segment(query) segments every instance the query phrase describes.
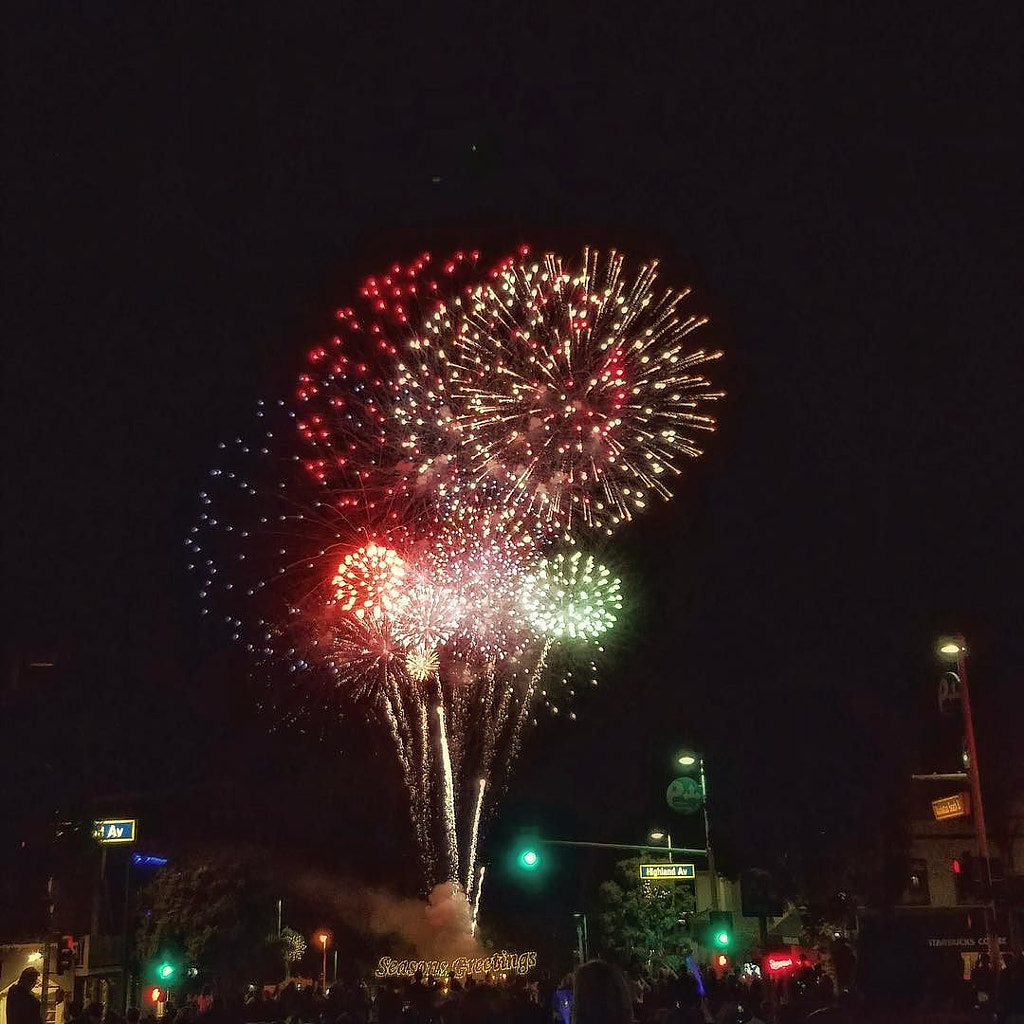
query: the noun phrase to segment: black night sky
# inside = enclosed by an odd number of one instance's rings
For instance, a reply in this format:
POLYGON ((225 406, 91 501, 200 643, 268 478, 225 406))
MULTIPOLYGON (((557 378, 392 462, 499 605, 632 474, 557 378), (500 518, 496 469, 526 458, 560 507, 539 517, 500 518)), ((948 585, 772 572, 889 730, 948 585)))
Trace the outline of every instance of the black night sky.
POLYGON ((1021 35, 1015 4, 707 4, 587 5, 152 4, 21 4, 5 48, 5 645, 11 666, 55 651, 56 669, 5 678, 6 819, 117 809, 121 793, 168 843, 193 830, 216 842, 250 841, 385 882, 414 856, 389 743, 353 715, 338 747, 268 733, 231 642, 199 617, 182 544, 218 439, 250 426, 255 400, 287 393, 306 347, 331 331, 331 312, 364 275, 427 248, 610 245, 663 261, 666 281, 692 281, 705 296, 727 354, 722 429, 670 503, 619 536, 617 551, 638 603, 604 686, 578 704, 579 721, 541 728, 524 753, 491 839, 527 823, 571 837, 636 842, 665 815, 671 752, 687 743, 707 751, 725 869, 798 854, 812 858, 876 835, 927 730, 939 670, 933 641, 951 627, 968 634, 984 754, 996 779, 1019 773, 1024 642, 1020 428, 1021 35))

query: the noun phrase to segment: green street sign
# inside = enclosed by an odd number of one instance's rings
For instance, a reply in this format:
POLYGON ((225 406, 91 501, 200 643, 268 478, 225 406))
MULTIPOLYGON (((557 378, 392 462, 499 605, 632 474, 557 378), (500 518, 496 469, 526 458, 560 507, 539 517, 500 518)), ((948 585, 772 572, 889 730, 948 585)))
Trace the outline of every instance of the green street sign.
POLYGON ((669 864, 663 863, 657 864, 640 864, 639 869, 639 877, 643 880, 660 880, 664 881, 695 880, 695 865, 688 863, 669 864))
POLYGON ((666 800, 669 807, 675 812, 686 815, 693 814, 700 810, 703 803, 703 792, 700 783, 694 778, 687 776, 681 776, 672 781, 666 791, 666 800))

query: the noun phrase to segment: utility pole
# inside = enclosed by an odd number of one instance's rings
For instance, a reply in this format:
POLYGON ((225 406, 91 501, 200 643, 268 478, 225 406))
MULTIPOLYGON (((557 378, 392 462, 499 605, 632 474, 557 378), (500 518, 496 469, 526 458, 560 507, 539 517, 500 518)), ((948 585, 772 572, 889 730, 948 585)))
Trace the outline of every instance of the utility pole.
POLYGON ((973 813, 979 852, 984 862, 987 887, 987 896, 984 912, 990 965, 997 981, 1001 967, 1001 955, 996 927, 994 894, 992 884, 991 861, 982 798, 980 779, 980 765, 978 757, 966 663, 966 644, 963 635, 955 637, 957 668, 960 686, 961 702, 969 762, 967 773, 971 789, 973 813))
POLYGON ((42 989, 40 1002, 41 1024, 47 1024, 48 1006, 48 991, 52 945, 53 892, 53 876, 48 876, 46 886, 45 930, 41 982, 42 989))
POLYGON ((703 799, 702 803, 708 868, 711 893, 711 909, 716 910, 720 909, 719 884, 715 863, 710 827, 708 806, 709 802, 706 774, 704 764, 704 757, 699 758, 699 774, 703 799))

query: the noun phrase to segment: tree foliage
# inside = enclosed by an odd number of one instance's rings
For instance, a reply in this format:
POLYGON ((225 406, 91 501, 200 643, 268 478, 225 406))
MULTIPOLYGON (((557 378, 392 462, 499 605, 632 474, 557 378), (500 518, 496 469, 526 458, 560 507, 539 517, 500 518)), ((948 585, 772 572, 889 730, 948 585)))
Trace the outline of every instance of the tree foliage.
POLYGON ((638 960, 653 966, 677 969, 691 949, 686 921, 694 913, 695 905, 692 887, 686 883, 641 881, 639 877, 639 857, 617 863, 614 879, 602 883, 599 893, 597 924, 605 955, 625 966, 638 960))
POLYGON ((284 973, 284 949, 274 933, 274 898, 267 885, 244 864, 227 858, 209 859, 161 871, 141 895, 141 910, 136 949, 142 967, 161 956, 179 957, 183 964, 194 965, 202 976, 214 977, 229 989, 250 982, 280 980, 284 973))

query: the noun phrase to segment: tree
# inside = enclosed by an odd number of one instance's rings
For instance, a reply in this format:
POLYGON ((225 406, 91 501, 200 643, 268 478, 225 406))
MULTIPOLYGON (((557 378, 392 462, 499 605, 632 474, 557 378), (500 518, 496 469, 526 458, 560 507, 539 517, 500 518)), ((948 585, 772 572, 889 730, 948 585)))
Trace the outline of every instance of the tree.
POLYGON ((142 967, 167 954, 196 967, 201 974, 214 976, 228 991, 253 981, 279 981, 283 975, 284 953, 281 943, 272 933, 274 900, 267 886, 242 863, 224 857, 207 859, 173 869, 163 869, 142 895, 140 907, 144 909, 137 935, 137 955, 142 967))
POLYGON ((285 963, 285 979, 289 979, 292 965, 300 961, 307 951, 307 943, 305 937, 300 933, 287 926, 281 930, 281 941, 283 945, 283 952, 285 963))
POLYGON ((692 950, 685 921, 694 913, 695 901, 692 887, 686 883, 641 881, 639 877, 639 858, 620 861, 616 867, 615 878, 602 884, 599 891, 597 923, 605 954, 623 965, 628 965, 638 959, 653 966, 677 969, 692 950))

